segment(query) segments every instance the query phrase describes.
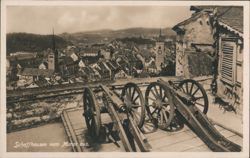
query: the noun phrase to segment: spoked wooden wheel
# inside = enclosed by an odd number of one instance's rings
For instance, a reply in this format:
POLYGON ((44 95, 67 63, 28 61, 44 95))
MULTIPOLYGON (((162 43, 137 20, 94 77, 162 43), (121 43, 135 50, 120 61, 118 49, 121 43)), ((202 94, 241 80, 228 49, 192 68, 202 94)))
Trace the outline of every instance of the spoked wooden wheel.
POLYGON ((175 132, 180 130, 183 129, 184 125, 184 123, 180 116, 179 112, 176 110, 175 109, 175 114, 169 126, 165 128, 167 129, 164 130, 171 132, 175 132))
POLYGON ((143 125, 145 117, 145 104, 143 96, 141 91, 137 85, 133 83, 127 83, 124 87, 121 94, 122 99, 125 104, 128 111, 132 116, 135 120, 135 121, 139 128, 141 128, 143 125))
POLYGON ((90 88, 85 88, 83 95, 83 103, 84 111, 83 115, 84 115, 88 131, 92 137, 98 137, 100 133, 101 119, 100 114, 100 110, 97 102, 93 92, 90 88))
POLYGON ((179 84, 179 89, 183 91, 185 93, 191 96, 192 100, 192 101, 196 107, 200 109, 204 114, 206 114, 208 110, 208 98, 206 93, 204 89, 201 84, 200 85, 197 81, 189 79, 188 79, 181 81, 179 84))
POLYGON ((166 87, 162 84, 157 82, 153 82, 147 87, 145 95, 145 103, 147 112, 149 116, 152 120, 153 123, 155 119, 157 122, 157 126, 161 129, 167 129, 167 128, 170 124, 174 116, 174 112, 175 110, 174 105, 170 104, 169 103, 167 96, 167 91, 166 87))

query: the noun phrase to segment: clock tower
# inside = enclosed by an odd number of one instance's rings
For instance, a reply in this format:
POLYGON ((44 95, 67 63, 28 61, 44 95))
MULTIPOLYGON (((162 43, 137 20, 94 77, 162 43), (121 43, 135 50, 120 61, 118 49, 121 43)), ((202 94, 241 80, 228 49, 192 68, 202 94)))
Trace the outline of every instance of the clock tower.
POLYGON ((155 47, 156 52, 155 50, 155 52, 156 60, 155 60, 157 71, 160 71, 161 70, 161 66, 164 62, 165 52, 165 45, 163 37, 161 34, 161 28, 160 31, 159 37, 156 42, 155 47))

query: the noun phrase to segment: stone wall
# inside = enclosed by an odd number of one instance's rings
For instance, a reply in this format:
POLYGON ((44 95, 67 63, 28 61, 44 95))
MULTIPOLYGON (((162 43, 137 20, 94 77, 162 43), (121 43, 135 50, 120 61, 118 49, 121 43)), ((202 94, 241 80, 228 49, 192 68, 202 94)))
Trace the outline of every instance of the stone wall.
POLYGON ((74 95, 70 96, 61 96, 44 100, 40 101, 30 101, 17 103, 9 104, 7 106, 7 131, 10 132, 19 130, 51 122, 60 119, 60 116, 63 110, 68 108, 79 107, 83 106, 82 97, 82 95, 74 95))
POLYGON ((186 48, 188 48, 190 45, 190 43, 207 44, 213 44, 214 42, 213 36, 213 32, 209 19, 209 15, 207 14, 202 14, 198 19, 194 20, 191 22, 185 25, 184 26, 185 33, 182 38, 182 42, 187 44, 186 48))
MULTIPOLYGON (((82 97, 82 93, 77 95, 61 96, 42 100, 40 101, 37 100, 11 104, 7 104, 7 132, 11 132, 33 127, 51 122, 56 121, 61 119, 60 117, 63 110, 70 108, 81 107, 82 109, 83 104, 82 97)), ((206 90, 209 90, 210 88, 211 79, 206 76, 203 76, 199 78, 194 78, 197 80, 203 85, 206 90)), ((160 78, 146 78, 144 80, 140 78, 136 78, 129 80, 135 83, 150 82, 154 82, 160 78)), ((120 80, 115 82, 120 85, 127 83, 127 80, 120 80)), ((161 78, 171 80, 176 80, 176 77, 161 77, 161 78)), ((145 94, 146 87, 141 88, 143 95, 145 94)))
POLYGON ((199 76, 207 76, 212 75, 212 58, 210 58, 207 54, 199 52, 188 52, 190 53, 185 53, 184 71, 184 73, 185 78, 191 78, 199 76))
POLYGON ((199 17, 199 18, 191 20, 187 23, 180 27, 184 30, 184 34, 183 32, 178 33, 176 39, 176 76, 182 76, 186 75, 184 71, 186 69, 184 61, 183 61, 186 54, 186 50, 192 50, 194 49, 193 45, 195 44, 202 45, 211 45, 214 43, 213 34, 213 30, 210 23, 209 19, 209 15, 206 13, 202 13, 199 17))

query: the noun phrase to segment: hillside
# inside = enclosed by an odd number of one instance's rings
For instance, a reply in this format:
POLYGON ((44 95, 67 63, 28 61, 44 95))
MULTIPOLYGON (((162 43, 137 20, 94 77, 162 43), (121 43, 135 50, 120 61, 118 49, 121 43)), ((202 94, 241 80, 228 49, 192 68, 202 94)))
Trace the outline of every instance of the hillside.
MULTIPOLYGON (((33 52, 37 52, 45 50, 49 48, 52 48, 52 42, 53 36, 51 35, 41 35, 25 33, 9 33, 11 34, 7 34, 7 54, 9 54, 15 52, 22 51, 33 52)), ((56 48, 62 48, 67 46, 70 42, 68 42, 61 37, 55 35, 55 38, 56 48)))
MULTIPOLYGON (((129 29, 113 30, 108 29, 102 30, 92 31, 72 33, 63 33, 55 36, 56 46, 58 48, 63 48, 72 43, 76 45, 80 44, 84 44, 107 43, 116 39, 121 39, 126 40, 127 38, 142 37, 148 38, 148 39, 159 36, 160 28, 127 28, 129 29)), ((7 35, 7 54, 19 51, 36 52, 42 51, 52 47, 52 35, 42 35, 26 33, 11 33, 7 35)), ((162 29, 162 35, 163 35, 169 38, 175 39, 176 33, 170 28, 166 28, 162 29)), ((152 41, 143 41, 147 43, 152 41)))
MULTIPOLYGON (((109 42, 115 39, 122 38, 138 37, 142 36, 148 38, 150 38, 155 37, 159 35, 160 29, 158 28, 127 28, 129 29, 113 30, 100 30, 94 31, 80 32, 74 33, 68 34, 70 33, 65 33, 58 35, 60 36, 66 40, 71 41, 75 44, 83 43, 86 44, 101 43, 105 42, 109 42)), ((166 36, 170 38, 175 38, 176 34, 171 28, 166 28, 162 29, 162 35, 166 36)))

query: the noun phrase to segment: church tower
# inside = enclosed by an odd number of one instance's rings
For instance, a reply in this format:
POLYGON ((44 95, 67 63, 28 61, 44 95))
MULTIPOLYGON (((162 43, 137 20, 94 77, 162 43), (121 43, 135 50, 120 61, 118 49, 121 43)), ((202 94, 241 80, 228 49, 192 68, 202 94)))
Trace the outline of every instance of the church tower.
POLYGON ((55 72, 59 72, 58 67, 58 51, 56 50, 55 41, 54 33, 54 29, 53 29, 52 44, 52 49, 53 50, 49 49, 48 58, 48 69, 53 70, 55 72))
POLYGON ((156 60, 155 60, 157 71, 160 71, 161 70, 161 66, 164 62, 165 52, 165 46, 164 39, 161 32, 161 28, 160 31, 159 36, 156 42, 155 46, 156 52, 155 50, 156 56, 156 60))
POLYGON ((54 50, 48 49, 49 53, 48 51, 48 69, 51 70, 55 71, 55 56, 53 51, 54 50))

